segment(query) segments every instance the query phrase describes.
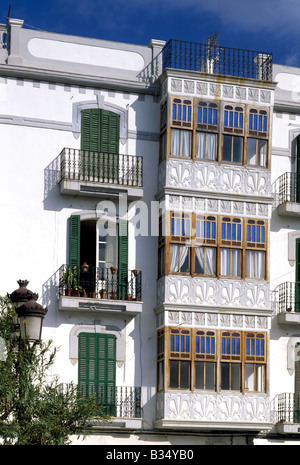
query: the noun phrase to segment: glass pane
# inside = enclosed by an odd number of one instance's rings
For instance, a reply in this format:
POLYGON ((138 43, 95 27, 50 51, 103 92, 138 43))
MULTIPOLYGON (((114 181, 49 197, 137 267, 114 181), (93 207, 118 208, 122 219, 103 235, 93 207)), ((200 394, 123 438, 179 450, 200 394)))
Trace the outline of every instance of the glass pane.
POLYGON ((215 160, 216 158, 216 134, 207 134, 207 158, 211 160, 215 160))
POLYGON ((240 365, 241 364, 233 363, 231 365, 231 389, 234 390, 240 390, 240 365))
POLYGON ((228 363, 221 363, 221 389, 224 390, 229 390, 229 370, 230 364, 228 363))
POLYGON ((245 369, 245 389, 250 391, 254 391, 254 364, 246 364, 245 369))
POLYGON ((206 362, 206 375, 205 388, 209 390, 214 390, 215 388, 215 363, 211 362, 206 362))
POLYGON ((180 361, 180 388, 184 389, 188 389, 189 387, 189 366, 190 362, 186 361, 180 361))
POLYGON ((190 139, 191 133, 188 131, 182 131, 181 138, 181 156, 185 157, 189 157, 190 155, 190 139))
POLYGON ((179 361, 175 360, 171 360, 170 363, 170 388, 178 388, 179 378, 179 361))
POLYGON ((256 368, 256 391, 261 392, 265 392, 265 365, 258 365, 257 363, 256 368))
POLYGON ((232 137, 227 135, 224 135, 223 140, 223 160, 226 161, 231 161, 231 153, 232 141, 232 137))
POLYGON ((195 365, 195 388, 198 389, 204 389, 204 362, 196 362, 195 365))
POLYGON ((200 133, 199 131, 197 134, 197 147, 196 156, 199 158, 205 158, 205 150, 206 140, 205 133, 200 133))
POLYGON ((178 272, 179 270, 179 247, 180 246, 171 244, 171 248, 170 249, 171 253, 170 270, 172 272, 178 272))
POLYGON ((195 250, 195 273, 200 274, 204 274, 204 248, 202 247, 196 247, 195 250))
POLYGON ((261 166, 266 166, 266 156, 267 142, 263 140, 258 140, 258 165, 261 166))
POLYGON ((172 132, 171 151, 171 155, 178 156, 180 156, 180 130, 173 129, 172 132))
POLYGON ((257 164, 256 163, 256 139, 250 138, 248 140, 248 164, 253 165, 257 164))
POLYGON ((238 137, 234 137, 233 144, 233 162, 237 163, 241 163, 242 159, 242 138, 238 137))

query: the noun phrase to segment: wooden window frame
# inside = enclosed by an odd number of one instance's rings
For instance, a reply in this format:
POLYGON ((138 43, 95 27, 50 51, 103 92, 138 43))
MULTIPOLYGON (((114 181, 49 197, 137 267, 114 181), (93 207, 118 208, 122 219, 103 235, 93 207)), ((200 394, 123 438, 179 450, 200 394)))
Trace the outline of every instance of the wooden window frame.
POLYGON ((258 218, 244 218, 244 238, 245 248, 244 271, 244 275, 245 279, 267 280, 268 276, 267 258, 268 242, 268 221, 258 218), (264 277, 262 278, 255 276, 251 277, 247 275, 247 269, 248 251, 254 251, 254 264, 255 262, 254 270, 256 270, 256 260, 257 252, 264 252, 264 277), (262 232, 263 230, 264 241, 261 240, 257 241, 257 228, 259 228, 259 237, 262 238, 262 232), (247 239, 250 232, 250 240, 247 239))
MULTIPOLYGON (((169 389, 184 390, 191 390, 191 362, 192 340, 192 333, 191 329, 185 328, 171 327, 167 328, 166 335, 167 335, 166 348, 168 351, 168 381, 167 385, 169 389), (177 387, 171 387, 171 361, 178 361, 178 383, 177 387), (182 374, 181 362, 188 362, 189 371, 188 372, 188 388, 184 387, 181 387, 181 372, 182 374), (176 337, 178 337, 178 350, 173 350, 172 352, 172 336, 174 339, 176 344, 176 337), (187 348, 187 340, 188 342, 188 351, 187 348)), ((175 344, 175 349, 177 348, 175 344)))
POLYGON ((255 379, 254 382, 255 389, 250 392, 259 393, 267 393, 267 370, 269 337, 267 332, 261 331, 228 330, 201 328, 190 328, 184 327, 172 326, 162 328, 157 331, 157 387, 159 391, 167 390, 207 392, 211 391, 220 393, 229 391, 245 393, 249 392, 248 384, 246 373, 247 365, 253 365, 255 374, 257 366, 262 367, 262 389, 259 389, 255 379), (188 361, 189 365, 189 388, 185 388, 180 387, 180 361, 188 361), (205 384, 205 371, 206 367, 205 363, 214 363, 214 389, 206 389, 205 384), (178 368, 178 383, 177 387, 170 387, 170 361, 179 361, 178 368), (196 362, 204 362, 202 366, 203 370, 204 388, 196 388, 196 362), (229 384, 229 389, 222 389, 222 364, 228 364, 229 384), (234 369, 238 369, 239 379, 239 389, 233 389, 230 378, 234 369), (189 345, 188 350, 182 350, 181 341, 182 336, 189 337, 189 345), (159 367, 163 366, 164 378, 159 387, 159 367), (178 336, 178 347, 172 346, 171 341, 171 336, 178 336), (246 348, 251 346, 255 348, 255 353, 251 353, 246 348), (201 351, 201 341, 197 342, 197 338, 201 338, 204 343, 201 351), (257 346, 263 347, 263 350, 258 351, 257 346))

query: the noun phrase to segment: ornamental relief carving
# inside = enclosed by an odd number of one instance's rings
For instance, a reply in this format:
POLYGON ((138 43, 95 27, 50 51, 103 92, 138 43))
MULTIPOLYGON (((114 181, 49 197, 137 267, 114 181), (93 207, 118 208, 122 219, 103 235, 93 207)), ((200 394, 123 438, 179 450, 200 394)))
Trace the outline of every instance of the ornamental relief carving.
POLYGON ((159 168, 159 188, 170 187, 178 189, 182 188, 194 191, 213 192, 257 196, 271 196, 271 181, 269 171, 263 168, 254 170, 252 168, 231 166, 199 161, 192 162, 186 160, 170 159, 159 168))
POLYGON ((231 394, 232 395, 214 394, 196 394, 192 392, 188 393, 182 393, 177 392, 173 393, 167 393, 160 395, 160 402, 163 395, 164 397, 164 409, 160 406, 160 416, 163 409, 165 413, 164 420, 176 420, 180 421, 185 420, 205 421, 252 422, 270 422, 270 402, 268 397, 259 394, 253 395, 231 394))
POLYGON ((160 279, 158 285, 158 305, 162 303, 185 304, 197 305, 209 307, 221 307, 259 309, 270 309, 270 298, 269 283, 263 283, 251 282, 240 280, 209 278, 194 278, 187 276, 175 276, 169 275, 168 277, 160 279))

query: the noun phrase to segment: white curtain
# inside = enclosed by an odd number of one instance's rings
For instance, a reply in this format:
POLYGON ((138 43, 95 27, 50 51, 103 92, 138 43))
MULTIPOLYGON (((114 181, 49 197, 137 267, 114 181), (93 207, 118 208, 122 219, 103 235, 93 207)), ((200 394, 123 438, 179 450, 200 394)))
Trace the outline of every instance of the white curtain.
POLYGON ((207 134, 207 158, 211 160, 213 160, 215 159, 216 149, 216 135, 214 134, 207 134))
POLYGON ((173 272, 178 272, 179 270, 179 246, 177 245, 172 245, 171 243, 171 252, 170 271, 173 272))
POLYGON ((199 132, 197 134, 197 149, 196 156, 199 158, 205 158, 205 152, 207 156, 207 159, 214 160, 215 160, 216 156, 216 135, 207 133, 199 132))
POLYGON ((197 158, 205 158, 205 133, 199 132, 197 134, 197 150, 196 154, 197 158))
POLYGON ((224 276, 241 276, 241 251, 238 249, 230 249, 222 248, 221 251, 221 274, 224 276), (230 254, 231 256, 231 272, 230 269, 230 254))
POLYGON ((179 156, 180 154, 180 130, 172 129, 172 134, 171 151, 171 155, 175 156, 179 156))
POLYGON ((180 272, 182 271, 182 267, 185 262, 188 255, 188 246, 173 244, 171 244, 171 252, 170 271, 173 272, 180 272), (180 269, 179 266, 179 248, 180 250, 180 269))
POLYGON ((264 252, 261 251, 247 250, 247 277, 264 279, 264 252))
POLYGON ((225 276, 229 276, 230 274, 230 249, 221 248, 221 275, 225 276))
POLYGON ((199 271, 197 271, 201 274, 211 275, 215 275, 215 249, 211 247, 196 247, 195 250, 196 256, 196 260, 198 261, 199 267, 199 271), (204 263, 204 253, 206 259, 204 263))
POLYGON ((190 155, 190 132, 188 131, 181 131, 181 156, 184 157, 189 157, 190 155))
POLYGON ((266 149, 267 145, 266 141, 262 140, 258 140, 258 164, 261 166, 266 166, 266 149))

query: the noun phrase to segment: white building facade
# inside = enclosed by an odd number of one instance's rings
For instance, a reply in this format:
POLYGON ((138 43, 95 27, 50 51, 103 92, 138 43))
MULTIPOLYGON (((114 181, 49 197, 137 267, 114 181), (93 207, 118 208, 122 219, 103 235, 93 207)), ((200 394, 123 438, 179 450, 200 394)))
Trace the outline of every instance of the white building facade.
POLYGON ((147 47, 28 30, 21 20, 9 19, 7 25, 1 25, 0 80, 2 163, 4 176, 1 184, 5 225, 2 229, 2 258, 9 268, 1 278, 2 295, 15 290, 17 278, 30 280, 28 287, 40 295, 40 303, 49 309, 43 327, 43 339, 51 339, 60 348, 53 373, 64 383, 74 381, 87 394, 96 391, 112 417, 109 424, 98 425, 85 441, 94 444, 223 444, 298 443, 300 431, 297 345, 300 341, 298 288, 300 256, 297 138, 300 133, 299 88, 300 70, 274 65, 270 54, 222 48, 212 42, 207 46, 185 42, 152 40, 147 47))

